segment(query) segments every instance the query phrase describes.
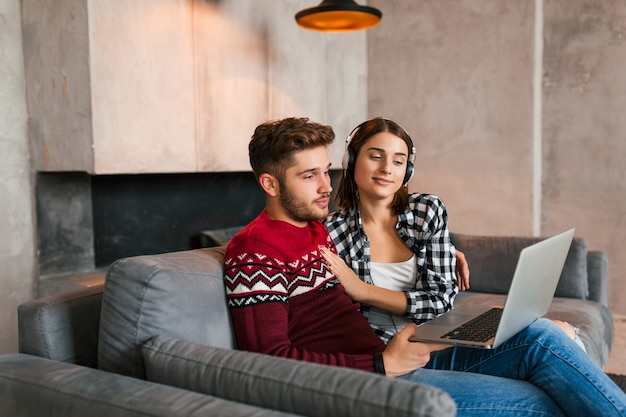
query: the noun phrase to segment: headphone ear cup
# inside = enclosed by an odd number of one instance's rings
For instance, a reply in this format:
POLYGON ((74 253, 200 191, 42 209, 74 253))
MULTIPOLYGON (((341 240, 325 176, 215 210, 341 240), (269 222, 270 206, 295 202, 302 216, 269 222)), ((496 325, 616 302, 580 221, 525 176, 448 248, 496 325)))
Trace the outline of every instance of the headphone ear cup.
POLYGON ((344 171, 344 177, 347 177, 348 173, 353 169, 354 161, 354 154, 352 150, 351 150, 348 146, 344 152, 342 159, 342 167, 344 171))
POLYGON ((403 185, 407 187, 408 183, 411 179, 414 173, 414 166, 413 162, 409 162, 411 161, 407 162, 407 166, 405 174, 403 181, 403 185))

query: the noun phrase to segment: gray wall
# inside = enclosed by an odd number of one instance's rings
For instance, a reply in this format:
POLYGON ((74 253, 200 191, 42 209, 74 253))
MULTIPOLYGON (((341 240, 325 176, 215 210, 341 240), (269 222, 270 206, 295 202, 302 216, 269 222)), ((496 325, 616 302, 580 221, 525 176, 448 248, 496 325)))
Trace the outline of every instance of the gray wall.
POLYGON ((626 281, 623 277, 626 266, 623 245, 626 240, 626 98, 626 3, 622 0, 583 1, 546 2, 544 33, 546 41, 544 47, 543 132, 544 145, 543 150, 542 229, 549 234, 574 224, 578 234, 587 237, 589 247, 609 251, 609 305, 615 313, 626 314, 626 305, 623 301, 626 291, 626 281))
POLYGON ((416 174, 410 185, 410 190, 440 194, 449 208, 451 229, 462 233, 508 235, 550 235, 574 226, 578 236, 586 237, 588 248, 608 251, 610 282, 609 303, 614 312, 626 315, 626 305, 620 302, 626 293, 626 282, 622 277, 626 262, 621 249, 626 237, 626 120, 623 116, 626 105, 626 3, 622 0, 554 0, 550 1, 442 0, 437 1, 371 0, 370 4, 385 11, 381 25, 368 32, 369 114, 395 118, 409 130, 417 147, 416 174))
POLYGON ((22 51, 19 4, 17 0, 3 0, 0 4, 0 237, 0 318, 0 353, 13 351, 17 351, 17 305, 34 296, 35 269, 33 210, 33 197, 30 163, 26 130, 27 119, 24 86, 24 73, 22 51))
MULTIPOLYGON (((217 2, 202 0, 56 0, 52 2, 21 0, 27 98, 33 166, 39 171, 85 171, 95 174, 115 174, 247 171, 249 167, 248 159, 241 156, 255 127, 262 121, 290 116, 305 116, 346 130, 366 117, 366 32, 358 31, 340 36, 303 30, 295 24, 294 16, 301 6, 299 0, 271 0, 260 5, 259 0, 225 0, 217 2)), ((339 141, 331 147, 331 160, 338 165, 343 153, 343 143, 339 141)))

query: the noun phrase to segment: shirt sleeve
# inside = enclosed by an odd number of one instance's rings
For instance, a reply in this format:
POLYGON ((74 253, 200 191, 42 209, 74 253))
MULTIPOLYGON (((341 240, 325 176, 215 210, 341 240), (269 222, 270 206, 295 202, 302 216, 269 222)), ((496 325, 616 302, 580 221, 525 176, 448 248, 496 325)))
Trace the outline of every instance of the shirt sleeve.
POLYGON ((458 291, 455 272, 456 264, 456 256, 455 249, 450 239, 447 220, 447 211, 442 200, 434 196, 428 196, 421 199, 413 210, 415 225, 407 225, 417 230, 416 237, 417 273, 416 286, 415 290, 405 291, 407 306, 406 316, 411 318, 418 324, 438 316, 452 309, 454 299, 458 291))

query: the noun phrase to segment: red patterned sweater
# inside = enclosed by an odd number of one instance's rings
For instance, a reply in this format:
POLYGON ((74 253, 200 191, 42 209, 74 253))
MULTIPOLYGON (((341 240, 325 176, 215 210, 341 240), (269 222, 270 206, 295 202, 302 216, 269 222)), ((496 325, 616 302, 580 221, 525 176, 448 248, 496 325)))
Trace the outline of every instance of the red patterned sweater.
POLYGON ((325 226, 319 221, 309 222, 307 227, 299 228, 283 221, 273 220, 264 211, 232 239, 227 247, 225 265, 225 279, 228 302, 239 349, 312 362, 375 371, 373 354, 384 350, 384 343, 376 336, 359 310, 360 304, 353 302, 328 268, 318 249, 319 245, 334 248, 325 226))

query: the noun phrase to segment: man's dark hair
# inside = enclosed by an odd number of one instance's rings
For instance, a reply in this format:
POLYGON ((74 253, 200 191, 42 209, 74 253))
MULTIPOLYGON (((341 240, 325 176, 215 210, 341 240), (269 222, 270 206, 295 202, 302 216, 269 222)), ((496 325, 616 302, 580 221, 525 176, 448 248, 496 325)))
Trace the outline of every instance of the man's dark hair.
POLYGON ((306 118, 286 118, 281 120, 264 122, 256 128, 249 145, 249 159, 254 174, 257 179, 264 173, 268 173, 282 180, 284 173, 293 163, 293 154, 300 151, 321 146, 327 147, 334 139, 335 135, 331 127, 310 121, 306 118))

